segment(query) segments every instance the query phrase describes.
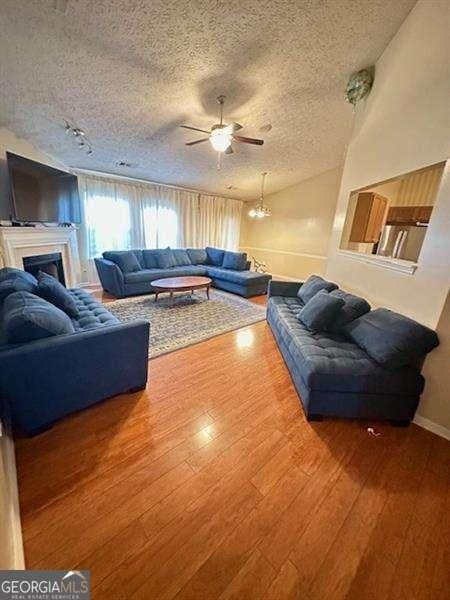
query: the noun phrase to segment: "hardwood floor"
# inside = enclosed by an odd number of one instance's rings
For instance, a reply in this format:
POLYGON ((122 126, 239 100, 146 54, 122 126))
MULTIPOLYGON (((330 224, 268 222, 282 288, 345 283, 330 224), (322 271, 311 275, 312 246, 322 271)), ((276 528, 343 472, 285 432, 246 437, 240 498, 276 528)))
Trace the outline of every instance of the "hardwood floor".
POLYGON ((16 449, 27 568, 91 569, 94 599, 213 600, 426 599, 448 598, 450 586, 450 443, 414 425, 403 429, 375 423, 377 437, 367 433, 367 423, 330 420, 319 423, 306 422, 290 377, 266 323, 259 323, 151 361, 147 391, 113 398, 68 418, 37 438, 17 440, 16 449))

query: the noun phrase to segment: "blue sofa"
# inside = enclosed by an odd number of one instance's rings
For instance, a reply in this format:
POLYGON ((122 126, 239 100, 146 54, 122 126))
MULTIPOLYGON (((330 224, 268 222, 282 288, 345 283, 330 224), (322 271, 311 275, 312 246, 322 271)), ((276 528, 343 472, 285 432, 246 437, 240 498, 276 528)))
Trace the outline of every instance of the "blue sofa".
POLYGON ((71 317, 59 308, 39 296, 40 290, 38 282, 32 275, 13 269, 0 269, 0 395, 10 406, 13 424, 27 434, 32 435, 50 426, 60 418, 111 396, 144 388, 147 382, 149 323, 144 321, 123 324, 83 289, 66 290, 77 315, 71 317))
MULTIPOLYGON (((426 353, 439 344, 435 332, 403 316, 386 309, 370 310, 368 303, 362 299, 337 289, 336 285, 314 276, 307 283, 316 285, 316 294, 327 283, 326 293, 342 298, 351 303, 343 305, 350 309, 346 316, 342 313, 342 326, 329 326, 322 330, 311 331, 301 320, 300 311, 308 304, 299 296, 303 283, 270 281, 267 319, 290 373, 308 420, 320 420, 324 417, 338 417, 389 420, 403 426, 412 420, 424 387, 424 379, 420 372, 422 363, 426 353)), ((336 325, 336 316, 332 325, 336 325)))
POLYGON ((219 249, 207 247, 206 249, 178 249, 114 251, 103 252, 103 258, 94 259, 100 281, 104 290, 119 298, 135 295, 153 293, 151 281, 162 278, 193 275, 206 276, 211 278, 213 286, 245 297, 266 294, 271 275, 250 271, 250 264, 245 253, 230 252, 219 249))

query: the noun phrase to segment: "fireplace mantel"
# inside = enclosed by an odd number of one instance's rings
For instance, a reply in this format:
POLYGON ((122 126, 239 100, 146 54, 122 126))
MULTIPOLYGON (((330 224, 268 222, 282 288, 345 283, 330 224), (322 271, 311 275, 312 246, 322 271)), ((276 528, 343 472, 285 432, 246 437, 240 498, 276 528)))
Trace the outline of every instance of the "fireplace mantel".
POLYGON ((61 253, 67 286, 74 287, 79 282, 80 272, 76 231, 76 227, 58 227, 0 227, 0 267, 12 267, 23 269, 23 258, 25 257, 57 252, 61 253))

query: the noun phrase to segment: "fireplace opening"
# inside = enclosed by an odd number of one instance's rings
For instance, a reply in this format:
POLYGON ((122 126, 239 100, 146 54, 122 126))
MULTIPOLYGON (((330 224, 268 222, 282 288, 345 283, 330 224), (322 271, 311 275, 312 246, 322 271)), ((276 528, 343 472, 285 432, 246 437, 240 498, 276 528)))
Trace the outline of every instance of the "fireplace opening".
POLYGON ((39 270, 56 278, 59 282, 65 286, 65 282, 64 271, 61 253, 55 253, 51 254, 44 254, 27 257, 23 257, 24 270, 37 277, 39 270))

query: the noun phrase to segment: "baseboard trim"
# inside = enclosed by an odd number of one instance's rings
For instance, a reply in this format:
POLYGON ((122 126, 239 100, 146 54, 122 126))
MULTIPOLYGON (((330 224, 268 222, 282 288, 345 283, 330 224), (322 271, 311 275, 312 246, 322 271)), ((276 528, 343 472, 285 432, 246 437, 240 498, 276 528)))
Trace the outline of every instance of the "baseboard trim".
POLYGON ((4 475, 6 479, 6 496, 7 506, 4 515, 1 517, 6 519, 5 532, 7 532, 9 544, 6 553, 6 564, 0 567, 6 569, 21 570, 25 568, 21 523, 17 479, 15 456, 14 443, 12 437, 3 424, 4 430, 1 438, 4 475))
POLYGON ((416 414, 413 420, 415 424, 433 433, 450 441, 450 430, 443 426, 436 423, 420 415, 416 414))

